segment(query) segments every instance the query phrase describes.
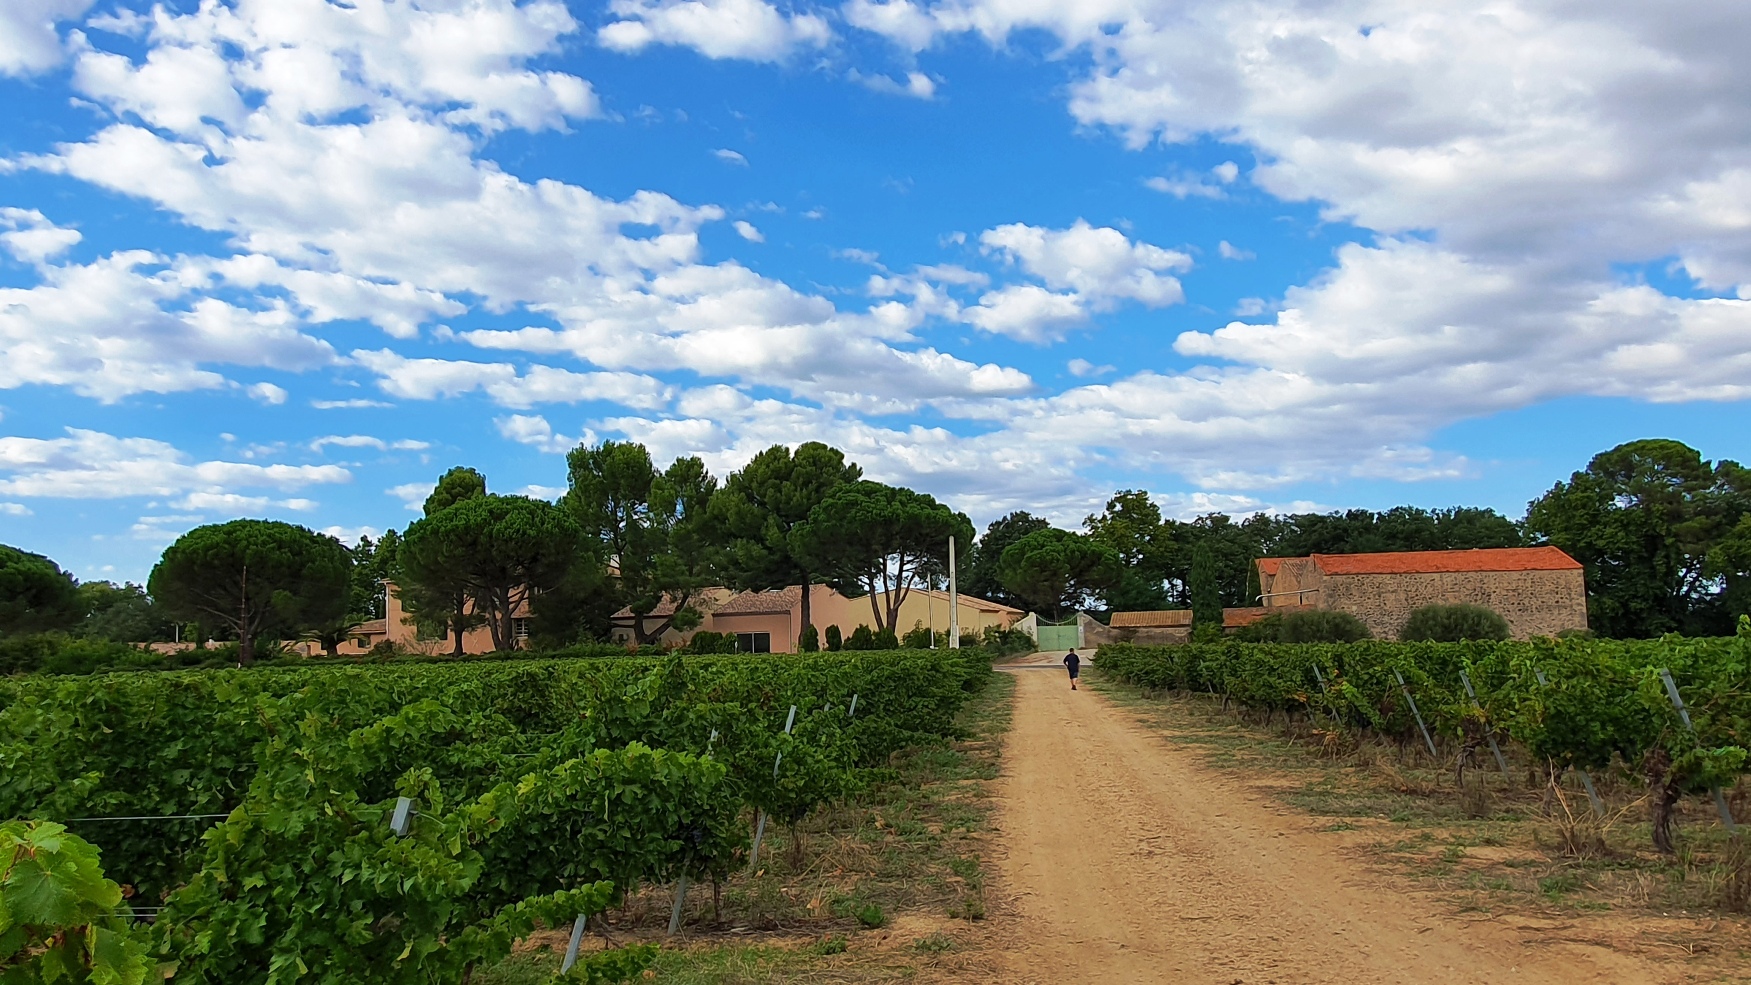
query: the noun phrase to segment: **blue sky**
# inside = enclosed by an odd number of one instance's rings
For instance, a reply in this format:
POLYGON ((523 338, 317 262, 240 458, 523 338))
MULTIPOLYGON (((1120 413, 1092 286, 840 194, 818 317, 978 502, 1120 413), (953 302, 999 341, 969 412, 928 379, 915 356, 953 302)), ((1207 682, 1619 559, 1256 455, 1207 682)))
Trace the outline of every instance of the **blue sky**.
POLYGON ((697 453, 721 476, 770 443, 820 439, 843 446, 874 477, 930 491, 982 521, 1022 507, 1073 525, 1116 488, 1148 488, 1170 513, 1474 504, 1510 513, 1602 449, 1641 436, 1677 436, 1711 456, 1744 458, 1751 369, 1751 70, 1739 56, 1751 30, 1727 3, 1648 13, 1638 5, 1339 0, 1329 3, 990 0, 774 5, 763 0, 613 0, 609 3, 247 0, 210 4, 19 0, 0 12, 0 540, 52 555, 83 577, 142 578, 164 545, 189 526, 244 515, 281 517, 347 537, 404 525, 438 473, 457 463, 482 468, 494 490, 554 496, 564 484, 563 452, 581 440, 637 438, 662 459, 697 453))

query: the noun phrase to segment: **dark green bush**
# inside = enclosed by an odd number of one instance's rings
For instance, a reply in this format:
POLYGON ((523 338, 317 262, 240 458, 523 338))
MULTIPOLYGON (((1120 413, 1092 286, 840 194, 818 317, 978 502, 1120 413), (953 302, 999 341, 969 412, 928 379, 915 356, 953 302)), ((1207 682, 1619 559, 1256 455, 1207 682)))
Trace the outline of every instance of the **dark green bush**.
POLYGON ((1399 634, 1402 641, 1458 642, 1468 640, 1499 641, 1510 638, 1510 629, 1506 620, 1499 614, 1484 606, 1466 604, 1430 605, 1415 609, 1409 616, 1399 634))
POLYGON ((734 634, 709 631, 698 631, 693 636, 682 650, 690 654, 724 654, 737 652, 737 641, 734 634))
POLYGON ((841 629, 836 625, 829 625, 826 630, 825 634, 827 650, 831 652, 837 652, 843 649, 843 641, 841 629))
POLYGON ((1372 638, 1371 632, 1358 618, 1348 613, 1324 610, 1312 610, 1284 614, 1278 626, 1278 638, 1273 642, 1294 643, 1350 643, 1372 638))
POLYGON ((855 651, 865 651, 878 649, 875 634, 868 625, 860 624, 844 642, 844 649, 855 651))
MULTIPOLYGON (((900 649, 899 639, 892 629, 884 629, 873 633, 874 644, 871 649, 882 650, 900 649)), ((929 648, 927 640, 925 648, 929 648)))
POLYGON ((804 627, 799 637, 799 652, 818 652, 820 648, 820 634, 813 624, 804 627))
POLYGON ((932 647, 933 637, 931 631, 920 624, 916 624, 913 628, 906 633, 901 640, 901 645, 907 649, 928 649, 932 647))

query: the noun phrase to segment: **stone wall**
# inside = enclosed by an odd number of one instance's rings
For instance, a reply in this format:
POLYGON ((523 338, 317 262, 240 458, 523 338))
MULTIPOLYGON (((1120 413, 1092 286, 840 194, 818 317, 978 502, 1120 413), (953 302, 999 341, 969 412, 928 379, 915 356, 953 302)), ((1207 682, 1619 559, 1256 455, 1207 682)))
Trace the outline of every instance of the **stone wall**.
POLYGON ((1507 619, 1514 639, 1553 635, 1568 629, 1587 628, 1586 599, 1583 571, 1576 569, 1503 572, 1466 572, 1403 574, 1327 575, 1322 579, 1319 607, 1351 613, 1361 619, 1378 639, 1396 639, 1407 617, 1414 609, 1433 604, 1470 604, 1486 606, 1507 619))
POLYGON ((1190 639, 1190 627, 1111 627, 1100 623, 1083 613, 1079 620, 1083 630, 1083 639, 1085 647, 1094 648, 1106 643, 1130 642, 1142 645, 1162 645, 1187 643, 1190 639))

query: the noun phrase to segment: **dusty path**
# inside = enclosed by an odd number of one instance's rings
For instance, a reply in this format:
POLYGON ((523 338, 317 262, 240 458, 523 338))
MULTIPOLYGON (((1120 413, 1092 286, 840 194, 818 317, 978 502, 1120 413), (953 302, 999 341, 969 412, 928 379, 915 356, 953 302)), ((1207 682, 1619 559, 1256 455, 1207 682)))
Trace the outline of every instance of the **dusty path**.
POLYGON ((1638 958, 1580 944, 1526 943, 1510 924, 1456 916, 1341 853, 1308 820, 1246 790, 1241 782, 1200 764, 1198 756, 1142 729, 1127 713, 1088 690, 1071 693, 1062 670, 1017 668, 1018 689, 999 791, 1002 879, 1021 916, 1006 958, 1010 981, 1046 983, 1171 983, 1175 985, 1343 983, 1347 985, 1608 983, 1631 985, 1682 980, 1638 958))

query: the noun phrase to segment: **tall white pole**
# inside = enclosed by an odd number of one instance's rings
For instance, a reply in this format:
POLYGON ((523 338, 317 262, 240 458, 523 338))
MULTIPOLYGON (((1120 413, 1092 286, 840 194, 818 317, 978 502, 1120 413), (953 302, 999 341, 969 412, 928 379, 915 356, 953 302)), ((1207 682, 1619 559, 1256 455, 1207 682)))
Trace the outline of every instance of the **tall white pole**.
POLYGON ((958 596, 956 570, 956 546, 954 537, 950 536, 948 546, 948 559, 950 618, 950 634, 949 647, 955 649, 960 648, 960 636, 958 626, 958 596))

